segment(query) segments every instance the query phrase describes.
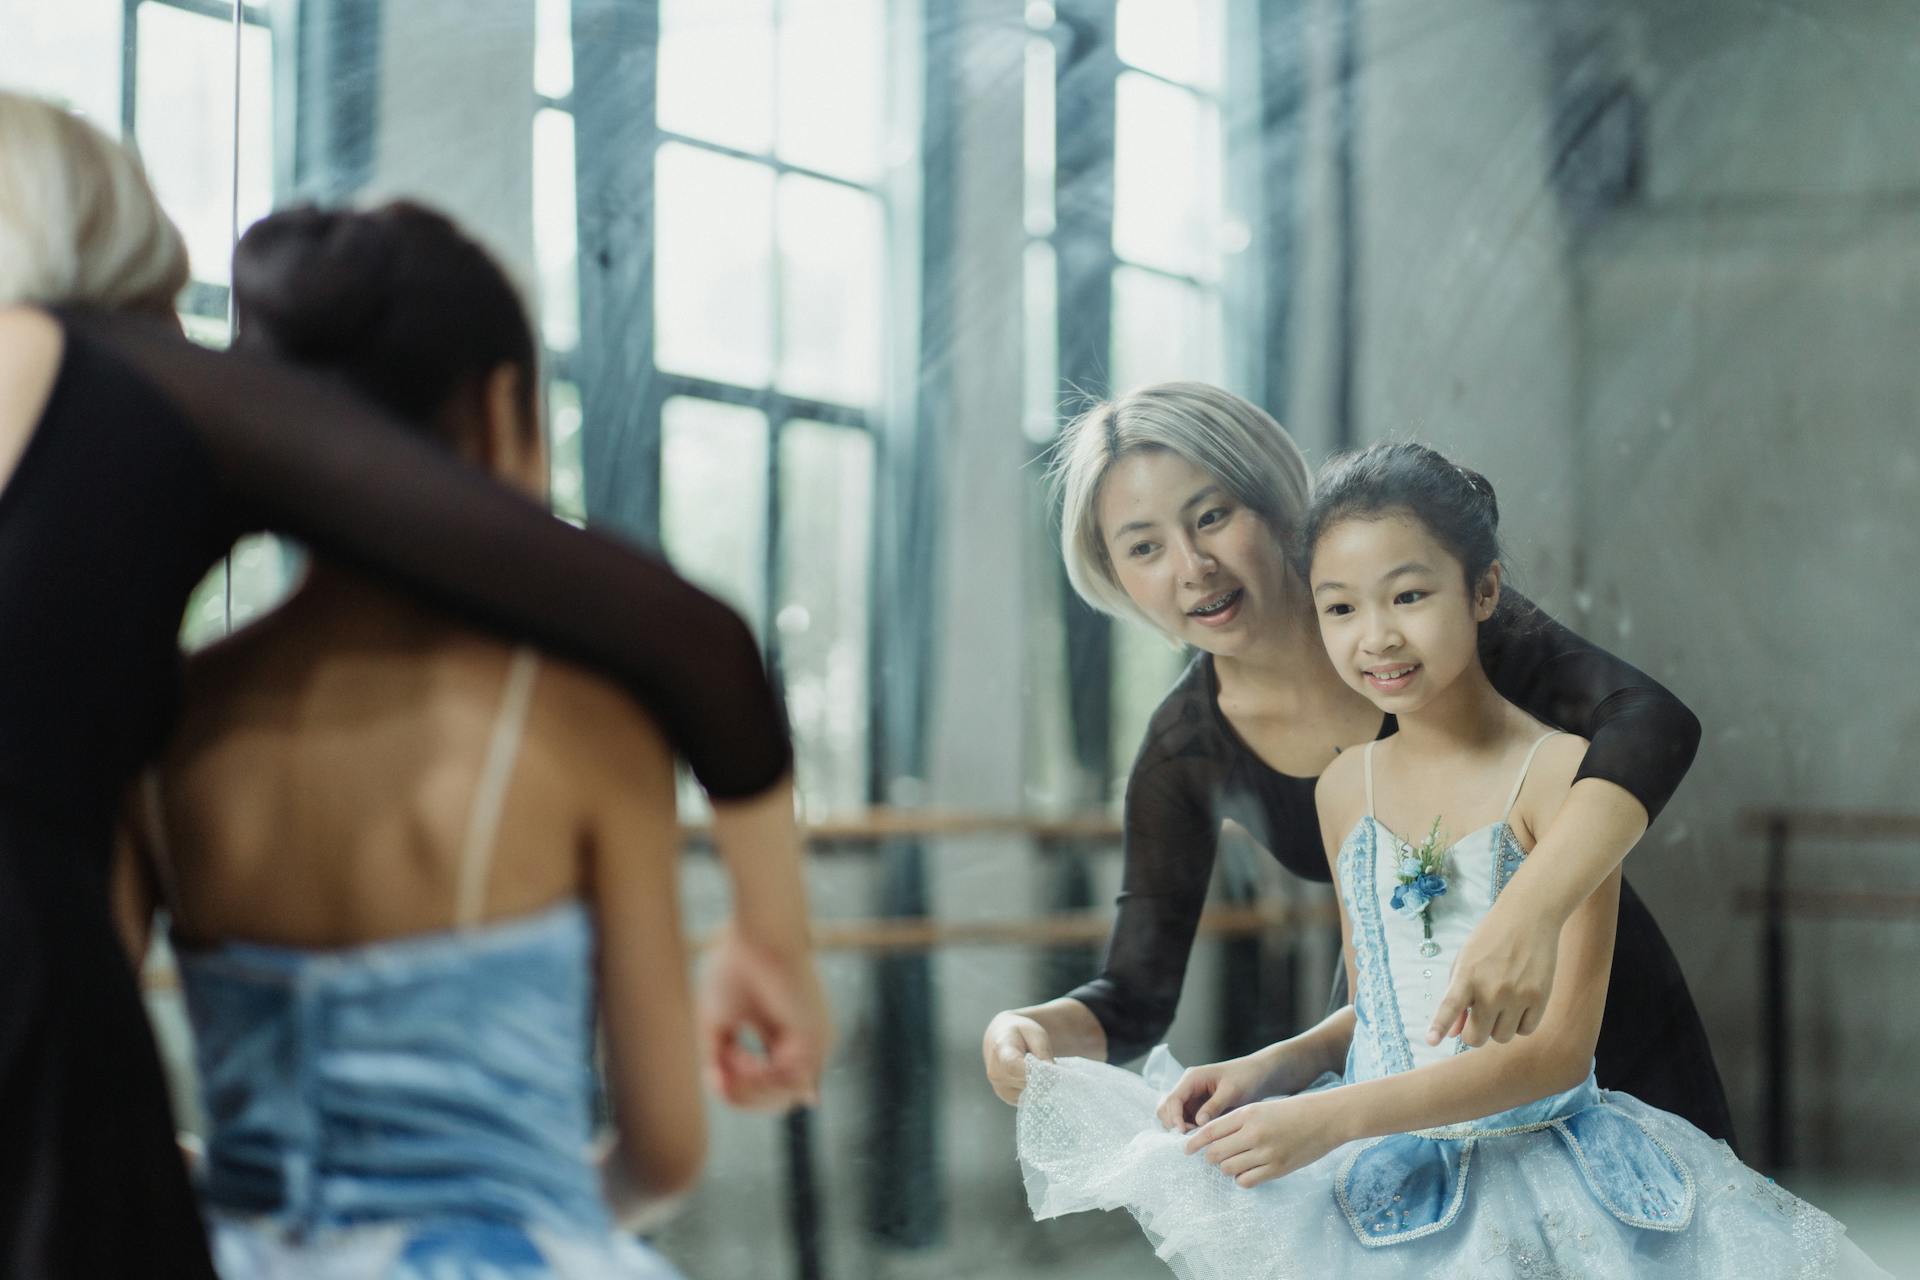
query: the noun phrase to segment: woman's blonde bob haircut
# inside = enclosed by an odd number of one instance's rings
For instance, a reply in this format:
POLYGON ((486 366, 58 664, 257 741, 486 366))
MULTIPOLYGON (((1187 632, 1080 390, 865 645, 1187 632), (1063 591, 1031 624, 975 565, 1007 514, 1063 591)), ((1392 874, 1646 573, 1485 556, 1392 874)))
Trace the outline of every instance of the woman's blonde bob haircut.
POLYGON ((1119 582, 1098 518, 1099 490, 1117 460, 1136 452, 1164 449, 1214 476, 1236 501, 1260 516, 1284 551, 1296 536, 1311 496, 1311 476, 1304 456, 1286 431, 1266 412, 1237 395, 1206 383, 1183 381, 1149 385, 1084 411, 1066 427, 1055 447, 1050 471, 1061 506, 1061 548, 1071 586, 1090 606, 1110 615, 1146 621, 1119 582))
POLYGON ((74 305, 104 309, 168 310, 188 279, 188 262, 182 236, 160 206, 136 157, 118 142, 51 102, 0 90, 0 304, 74 305))

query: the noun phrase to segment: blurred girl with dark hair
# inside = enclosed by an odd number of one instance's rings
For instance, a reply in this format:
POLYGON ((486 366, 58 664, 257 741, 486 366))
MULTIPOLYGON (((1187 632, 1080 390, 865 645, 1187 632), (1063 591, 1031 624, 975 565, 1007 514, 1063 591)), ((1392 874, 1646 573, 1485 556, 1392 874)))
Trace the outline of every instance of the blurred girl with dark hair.
MULTIPOLYGON (((667 1270, 612 1230, 606 1207, 637 1212, 690 1186, 701 1164, 704 1137, 692 1011, 676 907, 678 847, 671 754, 655 721, 592 673, 477 634, 321 557, 285 606, 190 660, 180 732, 138 792, 133 853, 119 861, 115 896, 136 957, 155 901, 166 905, 193 1027, 208 1128, 203 1196, 221 1274, 476 1275, 510 1262, 515 1276, 651 1276, 667 1270), (608 1078, 619 1130, 604 1198, 589 1156, 594 1005, 608 1028, 608 1078)), ((242 345, 338 378, 444 447, 541 500, 547 490, 532 329, 501 269, 444 217, 414 204, 359 212, 288 211, 258 222, 239 243, 233 276, 242 345)))
MULTIPOLYGON (((190 590, 240 532, 271 527, 432 607, 613 677, 661 729, 716 800, 715 840, 736 887, 735 919, 710 963, 703 1038, 722 1089, 734 1101, 788 1102, 811 1091, 825 1048, 825 1016, 807 947, 784 718, 750 632, 736 615, 656 562, 566 523, 406 430, 333 381, 253 354, 208 352, 185 341, 170 304, 188 277, 181 242, 128 150, 49 103, 0 92, 0 611, 0 968, 9 983, 0 1007, 0 1275, 31 1277, 211 1276, 204 1234, 176 1151, 163 1081, 136 987, 108 909, 108 867, 120 799, 170 731, 178 698, 177 624, 190 590), (750 1025, 770 1049, 765 1057, 744 1054, 733 1035, 750 1025)), ((634 720, 630 758, 605 765, 658 776, 658 743, 634 720)), ((529 904, 534 888, 478 876, 487 912, 529 904)), ((573 676, 541 680, 552 698, 573 676)))

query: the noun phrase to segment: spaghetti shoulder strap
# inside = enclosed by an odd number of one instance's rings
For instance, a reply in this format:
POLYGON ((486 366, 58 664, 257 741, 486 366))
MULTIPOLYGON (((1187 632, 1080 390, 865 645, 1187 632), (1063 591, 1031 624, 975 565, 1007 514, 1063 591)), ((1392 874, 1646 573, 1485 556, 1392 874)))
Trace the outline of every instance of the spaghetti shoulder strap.
POLYGON ((1520 795, 1532 764, 1541 746, 1552 737, 1561 735, 1561 730, 1552 730, 1538 738, 1532 746, 1521 767, 1503 812, 1503 821, 1509 816, 1520 795))
POLYGON ((1366 817, 1373 818, 1375 811, 1374 800, 1373 750, 1376 743, 1375 741, 1369 741, 1364 748, 1363 757, 1363 768, 1365 783, 1366 817))
POLYGON ((179 913, 179 897, 165 825, 158 769, 151 768, 142 774, 139 786, 145 839, 153 870, 167 911, 177 922, 179 913))
POLYGON ((475 790, 474 799, 460 859, 455 916, 456 927, 463 930, 480 924, 484 909, 487 883, 507 787, 518 756, 539 661, 532 649, 516 649, 508 670, 485 761, 475 790))

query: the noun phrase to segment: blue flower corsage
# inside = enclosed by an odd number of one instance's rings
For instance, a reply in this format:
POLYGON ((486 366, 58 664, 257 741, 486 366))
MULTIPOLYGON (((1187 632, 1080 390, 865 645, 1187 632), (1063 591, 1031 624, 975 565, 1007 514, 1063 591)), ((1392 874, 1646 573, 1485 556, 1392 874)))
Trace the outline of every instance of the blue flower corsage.
POLYGON ((1403 852, 1397 867, 1398 884, 1391 895, 1390 904, 1392 910, 1406 917, 1420 919, 1423 930, 1422 956, 1438 955, 1439 946, 1432 941, 1431 903, 1449 890, 1446 869, 1448 849, 1440 840, 1440 820, 1436 818, 1427 836, 1418 848, 1403 852))

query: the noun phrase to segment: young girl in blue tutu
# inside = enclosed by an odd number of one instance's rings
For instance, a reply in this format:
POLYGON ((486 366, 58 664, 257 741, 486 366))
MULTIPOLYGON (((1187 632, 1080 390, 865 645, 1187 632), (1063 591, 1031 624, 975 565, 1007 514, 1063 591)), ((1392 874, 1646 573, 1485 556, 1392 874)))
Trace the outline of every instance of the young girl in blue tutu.
POLYGON ((1428 1038, 1452 958, 1552 821, 1574 782, 1587 742, 1546 727, 1494 690, 1480 662, 1482 629, 1521 625, 1502 614, 1497 502, 1488 481, 1418 444, 1385 444, 1335 461, 1319 481, 1300 543, 1327 653, 1348 683, 1397 720, 1397 733, 1341 754, 1319 779, 1315 799, 1339 901, 1351 1002, 1309 1030, 1244 1057, 1181 1071, 1162 1045, 1139 1076, 1087 1059, 1031 1060, 1018 1118, 1019 1150, 1036 1218, 1095 1208, 1129 1208, 1183 1280, 1307 1276, 1621 1276, 1650 1277, 1883 1276, 1831 1218, 1740 1163, 1728 1147, 1676 1116, 1595 1084, 1593 1061, 1612 958, 1620 879, 1616 870, 1575 913, 1561 934, 1557 978, 1537 1030, 1470 1049, 1454 1037, 1428 1038))

